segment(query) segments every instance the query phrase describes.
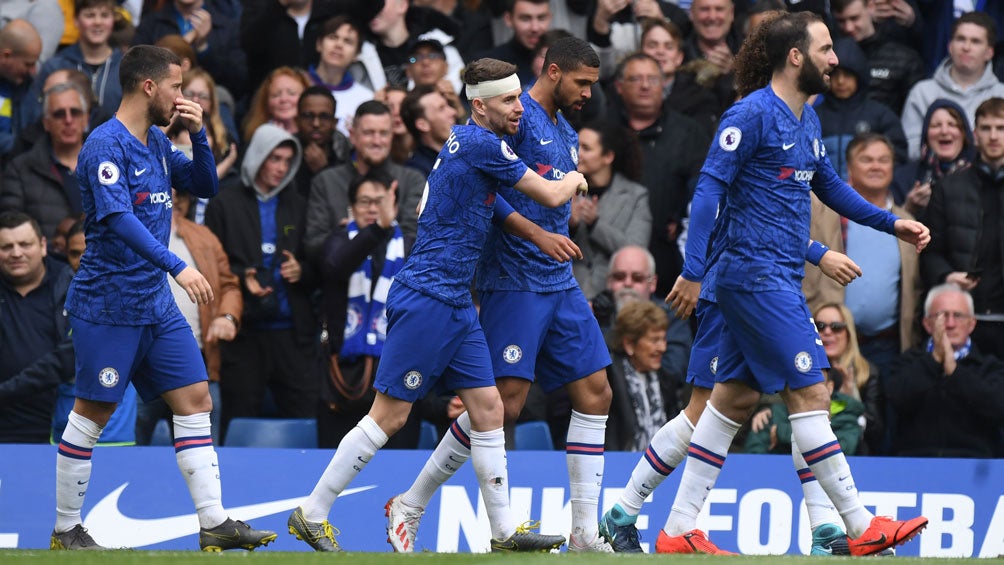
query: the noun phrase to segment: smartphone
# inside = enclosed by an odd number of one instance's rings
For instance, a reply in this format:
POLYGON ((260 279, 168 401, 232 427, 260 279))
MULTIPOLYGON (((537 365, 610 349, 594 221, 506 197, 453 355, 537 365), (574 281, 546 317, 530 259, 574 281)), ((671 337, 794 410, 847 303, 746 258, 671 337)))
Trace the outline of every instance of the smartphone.
POLYGON ((972 280, 976 280, 981 277, 983 273, 983 269, 976 269, 967 272, 966 278, 972 280))
POLYGON ((257 266, 256 269, 255 276, 259 284, 262 288, 266 288, 270 287, 273 283, 273 277, 271 271, 267 267, 263 266, 257 266))

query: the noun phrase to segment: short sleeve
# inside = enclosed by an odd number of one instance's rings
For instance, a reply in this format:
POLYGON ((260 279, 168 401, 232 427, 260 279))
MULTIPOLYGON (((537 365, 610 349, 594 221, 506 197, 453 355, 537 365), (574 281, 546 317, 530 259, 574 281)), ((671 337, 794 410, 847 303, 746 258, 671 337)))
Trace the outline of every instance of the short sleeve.
POLYGON ((731 185, 738 174, 754 155, 759 144, 764 125, 763 112, 751 100, 750 103, 733 105, 722 117, 715 137, 708 152, 702 171, 727 185, 731 185))
POLYGON ((480 159, 475 160, 476 166, 486 174, 498 180, 502 185, 513 186, 522 178, 528 168, 506 141, 493 135, 486 131, 478 137, 480 159))
POLYGON ((123 146, 108 137, 97 140, 91 140, 87 151, 82 153, 77 169, 77 177, 82 190, 90 190, 93 196, 95 220, 100 221, 109 215, 122 212, 132 212, 132 205, 126 172, 128 163, 123 146))

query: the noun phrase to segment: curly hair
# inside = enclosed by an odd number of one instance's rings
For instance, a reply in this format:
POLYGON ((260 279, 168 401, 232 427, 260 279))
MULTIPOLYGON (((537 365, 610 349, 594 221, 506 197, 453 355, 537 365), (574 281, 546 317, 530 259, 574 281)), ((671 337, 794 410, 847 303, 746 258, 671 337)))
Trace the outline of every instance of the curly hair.
POLYGON ((779 12, 766 18, 747 35, 735 59, 737 92, 741 98, 766 86, 770 81, 773 73, 784 68, 789 51, 794 47, 807 54, 810 40, 808 29, 809 24, 822 21, 819 16, 811 12, 803 12, 789 13, 779 12))

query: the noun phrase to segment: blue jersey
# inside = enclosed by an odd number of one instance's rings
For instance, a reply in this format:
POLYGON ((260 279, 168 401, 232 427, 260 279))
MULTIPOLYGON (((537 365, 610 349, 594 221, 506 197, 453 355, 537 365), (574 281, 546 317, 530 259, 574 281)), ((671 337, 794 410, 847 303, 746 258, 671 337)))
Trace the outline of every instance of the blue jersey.
MULTIPOLYGON (((573 274, 571 262, 560 263, 549 257, 529 241, 507 233, 496 227, 490 232, 484 254, 478 268, 477 287, 479 291, 515 291, 552 292, 571 289, 578 286, 573 274)), ((578 135, 559 111, 556 124, 545 109, 525 91, 520 98, 524 110, 517 133, 505 138, 526 165, 547 180, 561 180, 567 172, 576 170, 578 162, 578 135)), ((509 185, 499 191, 515 210, 545 230, 567 236, 571 209, 570 202, 555 208, 550 208, 538 203, 509 185)))
POLYGON ((736 103, 722 116, 716 140, 712 145, 701 173, 692 210, 691 234, 688 240, 687 259, 683 275, 689 280, 701 281, 704 275, 705 261, 692 258, 702 241, 706 243, 713 223, 708 219, 725 193, 730 217, 724 232, 720 256, 717 262, 717 285, 745 291, 782 290, 800 293, 809 234, 810 204, 809 190, 814 190, 823 202, 843 215, 880 230, 892 233, 895 216, 866 202, 836 174, 825 153, 818 119, 812 107, 804 106, 800 121, 769 85, 736 103))
POLYGON ((112 231, 103 220, 115 213, 134 214, 160 244, 167 248, 170 233, 172 206, 171 187, 201 196, 213 196, 217 189, 215 166, 203 132, 192 136, 197 162, 193 164, 157 127, 150 127, 146 146, 117 119, 113 118, 92 131, 80 151, 76 171, 85 216, 86 251, 68 292, 65 308, 73 315, 93 323, 120 325, 146 325, 155 323, 178 311, 164 271, 133 250, 112 231))
POLYGON ((454 306, 466 306, 472 304, 470 288, 476 266, 481 256, 492 218, 496 194, 500 186, 514 186, 527 171, 527 166, 522 163, 506 142, 493 132, 477 125, 454 126, 450 137, 444 145, 428 178, 428 198, 419 219, 416 241, 403 268, 395 277, 395 281, 454 306))

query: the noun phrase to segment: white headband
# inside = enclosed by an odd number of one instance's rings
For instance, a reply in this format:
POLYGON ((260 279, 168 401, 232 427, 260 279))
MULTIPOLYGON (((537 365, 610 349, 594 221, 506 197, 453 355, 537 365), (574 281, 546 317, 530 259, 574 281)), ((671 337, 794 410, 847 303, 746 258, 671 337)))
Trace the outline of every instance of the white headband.
POLYGON ((513 91, 521 89, 520 80, 516 74, 513 74, 500 79, 481 82, 475 85, 466 84, 466 94, 469 101, 475 98, 489 98, 513 91))

